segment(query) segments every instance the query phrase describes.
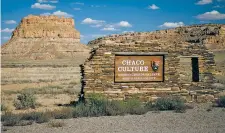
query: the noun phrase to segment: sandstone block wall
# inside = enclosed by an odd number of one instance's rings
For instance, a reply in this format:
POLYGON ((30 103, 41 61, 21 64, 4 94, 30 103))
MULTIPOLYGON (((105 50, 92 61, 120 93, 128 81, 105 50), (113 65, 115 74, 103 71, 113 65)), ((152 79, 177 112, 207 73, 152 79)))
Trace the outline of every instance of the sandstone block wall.
POLYGON ((213 53, 209 51, 203 43, 204 38, 201 39, 202 36, 210 35, 214 36, 218 31, 214 26, 214 30, 207 30, 203 32, 196 30, 196 32, 191 32, 193 35, 186 39, 182 38, 181 29, 160 31, 155 31, 161 34, 145 33, 131 33, 123 35, 115 35, 98 39, 89 43, 93 47, 90 58, 86 61, 82 67, 83 71, 83 80, 82 78, 83 86, 82 91, 84 94, 91 93, 101 93, 112 99, 119 99, 121 100, 137 96, 144 101, 153 100, 158 97, 161 97, 169 95, 180 96, 188 100, 195 100, 199 101, 199 99, 212 100, 219 91, 214 89, 211 85, 216 81, 213 75, 215 72, 215 62, 213 53), (138 53, 161 52, 166 52, 169 54, 165 54, 165 71, 164 76, 165 78, 164 82, 131 83, 115 83, 114 78, 114 60, 117 52, 134 52, 138 53), (199 74, 200 82, 192 82, 190 75, 187 71, 191 72, 191 64, 186 65, 191 62, 191 57, 197 57, 199 62, 199 74), (198 38, 200 33, 203 35, 198 38), (190 61, 185 62, 186 59, 190 61))

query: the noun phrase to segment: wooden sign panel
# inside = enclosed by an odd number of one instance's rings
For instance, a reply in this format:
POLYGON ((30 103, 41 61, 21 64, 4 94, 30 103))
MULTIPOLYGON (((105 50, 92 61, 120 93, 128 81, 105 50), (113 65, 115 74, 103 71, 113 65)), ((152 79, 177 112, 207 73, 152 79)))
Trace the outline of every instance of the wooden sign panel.
POLYGON ((164 79, 164 56, 162 55, 141 55, 133 56, 126 55, 124 56, 120 55, 116 55, 115 58, 115 82, 139 82, 158 81, 163 81, 164 79))

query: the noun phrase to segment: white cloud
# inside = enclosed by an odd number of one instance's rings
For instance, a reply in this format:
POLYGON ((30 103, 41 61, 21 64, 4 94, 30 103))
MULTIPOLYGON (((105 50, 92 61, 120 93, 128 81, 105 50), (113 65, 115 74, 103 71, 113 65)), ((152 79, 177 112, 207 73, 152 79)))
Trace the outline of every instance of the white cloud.
POLYGON ((212 3, 212 0, 201 0, 196 3, 194 4, 199 5, 203 5, 212 3))
POLYGON ((212 7, 214 8, 224 8, 225 6, 217 5, 215 6, 212 7))
POLYGON ((63 12, 59 10, 55 12, 51 15, 62 16, 67 17, 70 18, 68 17, 72 17, 74 16, 65 12, 63 12))
POLYGON ((215 10, 212 10, 214 11, 203 13, 205 14, 200 14, 196 16, 197 19, 202 20, 220 20, 225 19, 225 14, 223 14, 215 10))
POLYGON ((94 7, 97 8, 101 6, 97 5, 91 5, 91 7, 94 7))
POLYGON ((105 23, 105 21, 103 20, 96 20, 89 18, 87 18, 83 20, 82 23, 83 24, 98 24, 105 23))
POLYGON ((148 9, 156 10, 161 8, 159 8, 159 7, 154 4, 150 5, 149 4, 148 9))
POLYGON ((49 0, 37 0, 38 3, 48 3, 46 2, 54 3, 58 3, 58 0, 53 0, 47 1, 49 0))
POLYGON ((46 12, 48 13, 39 14, 42 16, 46 16, 53 15, 61 17, 64 16, 62 17, 70 18, 74 16, 65 12, 63 12, 59 10, 58 11, 51 13, 53 14, 46 12))
POLYGON ((72 3, 75 4, 80 5, 84 5, 84 3, 78 2, 74 2, 76 3, 72 3))
POLYGON ((50 1, 50 3, 58 3, 58 1, 57 0, 54 0, 50 1))
POLYGON ((45 3, 49 1, 46 0, 37 0, 38 3, 45 3))
POLYGON ((81 10, 81 8, 72 8, 75 10, 81 10))
POLYGON ((165 23, 159 26, 159 27, 164 28, 172 28, 184 26, 184 23, 182 22, 165 22, 165 23))
POLYGON ((92 34, 91 37, 93 38, 97 38, 107 36, 104 34, 92 34))
POLYGON ((1 30, 1 32, 10 33, 14 31, 14 29, 4 28, 6 29, 1 30))
POLYGON ((1 38, 4 40, 7 40, 11 38, 7 36, 5 36, 1 38))
POLYGON ((95 25, 91 25, 91 27, 98 28, 104 26, 101 24, 97 24, 95 25))
POLYGON ((49 12, 41 14, 39 15, 43 16, 47 16, 51 15, 51 13, 47 13, 49 12))
POLYGON ((132 26, 129 22, 125 21, 122 21, 118 23, 118 26, 123 27, 132 27, 132 26))
POLYGON ((105 27, 100 30, 107 31, 116 31, 120 30, 113 27, 105 27))
POLYGON ((32 5, 31 8, 34 8, 46 10, 52 10, 56 8, 56 6, 48 5, 50 4, 44 4, 36 3, 32 5))
POLYGON ((14 20, 7 20, 3 22, 6 24, 14 24, 18 23, 14 20))
POLYGON ((124 31, 121 33, 134 33, 134 31, 124 31))

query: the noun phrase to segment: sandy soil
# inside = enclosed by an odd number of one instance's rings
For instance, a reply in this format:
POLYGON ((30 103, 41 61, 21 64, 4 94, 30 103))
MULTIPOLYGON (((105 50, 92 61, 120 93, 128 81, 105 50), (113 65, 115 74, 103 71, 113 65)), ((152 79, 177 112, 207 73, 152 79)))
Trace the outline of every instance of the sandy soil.
POLYGON ((144 115, 137 115, 115 116, 110 117, 104 116, 105 117, 82 118, 62 120, 52 120, 55 121, 59 121, 65 124, 63 127, 57 127, 59 128, 49 126, 49 123, 39 124, 34 124, 29 126, 9 127, 5 127, 9 130, 5 131, 8 133, 66 133, 225 133, 225 108, 214 108, 210 111, 206 110, 210 108, 210 104, 203 104, 199 105, 196 105, 194 109, 187 110, 187 113, 175 113, 171 111, 161 112, 160 113, 154 112, 149 112, 144 115))

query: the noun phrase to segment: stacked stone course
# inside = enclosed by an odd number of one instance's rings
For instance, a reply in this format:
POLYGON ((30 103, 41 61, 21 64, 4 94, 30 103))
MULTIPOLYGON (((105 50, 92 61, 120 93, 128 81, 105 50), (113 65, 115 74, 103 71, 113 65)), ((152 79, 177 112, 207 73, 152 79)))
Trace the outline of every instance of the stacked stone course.
MULTIPOLYGON (((82 67, 83 71, 83 76, 82 80, 83 84, 82 92, 86 94, 91 93, 101 93, 105 95, 110 99, 117 99, 122 100, 136 96, 145 101, 153 100, 157 98, 170 95, 183 97, 187 100, 196 100, 201 102, 214 99, 214 97, 219 91, 214 89, 212 85, 215 81, 214 75, 215 62, 213 53, 209 51, 204 42, 209 37, 217 37, 222 26, 220 25, 205 25, 200 26, 180 28, 153 32, 135 33, 129 33, 121 35, 113 35, 97 39, 88 43, 92 47, 93 47, 90 58, 86 60, 82 67), (165 65, 164 82, 150 82, 146 83, 142 82, 138 83, 114 83, 114 59, 117 52, 131 53, 130 52, 142 53, 159 52, 167 53, 165 56, 165 65), (184 68, 187 65, 182 64, 182 60, 187 58, 191 59, 191 57, 198 57, 199 63, 200 82, 194 82, 186 80, 181 76, 187 73, 184 68)), ((191 68, 191 64, 189 64, 189 69, 191 68)))

